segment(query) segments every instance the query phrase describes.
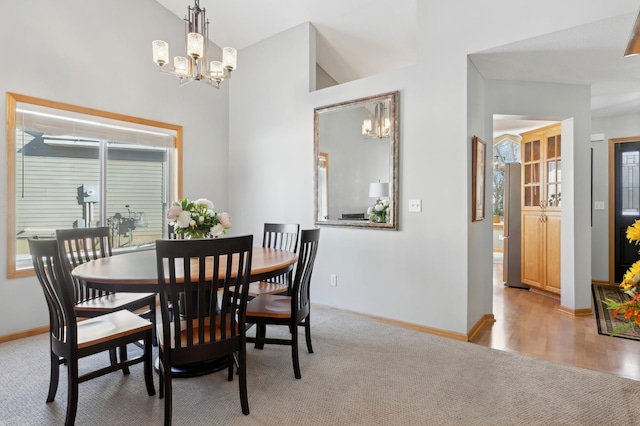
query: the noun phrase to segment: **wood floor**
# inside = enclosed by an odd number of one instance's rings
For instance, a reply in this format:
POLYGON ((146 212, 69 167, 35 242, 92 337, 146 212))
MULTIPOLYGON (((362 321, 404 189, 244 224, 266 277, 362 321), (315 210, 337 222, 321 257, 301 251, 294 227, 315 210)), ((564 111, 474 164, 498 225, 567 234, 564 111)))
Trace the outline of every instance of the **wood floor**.
POLYGON ((559 302, 551 298, 525 290, 505 287, 502 280, 502 265, 494 262, 493 297, 493 311, 496 321, 491 327, 486 327, 477 334, 472 342, 481 345, 501 350, 519 353, 553 362, 572 365, 597 371, 608 372, 640 381, 640 341, 636 341, 599 335, 594 316, 584 317, 574 317, 558 310, 559 302))

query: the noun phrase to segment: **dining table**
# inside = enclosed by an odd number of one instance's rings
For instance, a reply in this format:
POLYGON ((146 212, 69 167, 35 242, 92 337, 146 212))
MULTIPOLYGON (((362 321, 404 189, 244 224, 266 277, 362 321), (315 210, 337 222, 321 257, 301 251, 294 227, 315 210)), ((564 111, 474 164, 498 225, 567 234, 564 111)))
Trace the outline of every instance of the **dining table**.
MULTIPOLYGON (((154 248, 148 248, 114 255, 89 261, 79 265, 72 270, 72 275, 92 288, 114 292, 129 292, 150 293, 157 292, 158 280, 156 261, 156 252, 154 248)), ((297 254, 289 251, 271 248, 255 247, 252 250, 252 261, 249 282, 263 281, 267 279, 285 274, 292 270, 297 259, 297 254)), ((203 375, 226 368, 226 357, 219 362, 203 363, 197 365, 173 366, 172 373, 175 377, 189 377, 203 375)))

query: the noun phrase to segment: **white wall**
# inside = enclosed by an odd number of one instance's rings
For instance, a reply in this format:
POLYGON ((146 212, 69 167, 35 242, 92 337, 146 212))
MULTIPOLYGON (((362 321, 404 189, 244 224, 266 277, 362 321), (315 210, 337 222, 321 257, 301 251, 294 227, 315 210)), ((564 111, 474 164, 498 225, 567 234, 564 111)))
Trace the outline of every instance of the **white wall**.
MULTIPOLYGON (((543 1, 532 4, 497 0, 485 2, 418 2, 419 65, 306 94, 311 49, 305 43, 313 38, 310 27, 300 26, 245 49, 242 76, 232 83, 230 156, 233 180, 230 190, 233 209, 248 231, 257 232, 266 220, 295 221, 306 227, 313 225, 313 133, 312 108, 394 90, 400 90, 400 229, 396 232, 323 227, 313 281, 313 295, 316 302, 465 334, 482 315, 490 312, 491 264, 491 220, 470 223, 470 135, 485 132, 485 140, 492 141, 486 120, 468 116, 467 103, 481 104, 482 91, 479 75, 468 81, 466 54, 618 14, 636 11, 634 2, 543 1), (423 213, 407 213, 407 199, 423 199, 423 213), (329 274, 338 274, 338 287, 329 287, 329 274), (276 67, 271 66, 275 57, 285 61, 276 67), (287 58, 278 52, 291 52, 287 58)), ((563 241, 563 246, 589 258, 588 201, 583 196, 589 187, 579 185, 588 170, 589 161, 566 169, 575 176, 566 178, 567 190, 572 191, 579 218, 563 220, 572 241, 563 241)), ((588 301, 574 293, 574 281, 582 283, 590 273, 581 273, 570 252, 563 267, 572 281, 562 304, 574 309, 588 306, 588 301)), ((567 103, 578 102, 576 139, 588 139, 589 129, 586 121, 583 87, 567 103)), ((566 153, 575 161, 584 162, 583 149, 566 153)))
MULTIPOLYGON (((221 209, 226 210, 228 201, 227 167, 228 147, 228 87, 219 91, 197 82, 181 88, 173 77, 160 74, 151 58, 151 40, 158 38, 168 41, 173 55, 183 51, 184 29, 183 22, 153 0, 120 0, 98 1, 66 0, 62 2, 43 0, 4 1, 0 7, 0 49, 4 59, 0 68, 0 95, 11 92, 170 123, 184 126, 184 194, 192 198, 209 197, 221 209)), ((48 313, 42 292, 35 277, 6 280, 6 263, 4 259, 0 264, 0 336, 48 324, 48 313)), ((2 210, 6 210, 6 177, 3 173, 0 188, 2 210)), ((0 242, 7 239, 7 227, 0 227, 0 242)), ((6 243, 0 245, 0 256, 6 260, 6 243)), ((6 149, 1 149, 0 163, 6 164, 6 149)), ((5 116, 5 100, 0 105, 0 115, 5 116)))
POLYGON ((469 189, 469 195, 468 205, 472 207, 472 163, 473 137, 478 136, 485 144, 485 178, 484 193, 485 207, 484 212, 485 220, 477 222, 471 222, 471 208, 468 209, 468 235, 469 247, 467 254, 469 265, 467 283, 467 330, 471 329, 478 320, 484 315, 492 312, 493 293, 492 288, 493 239, 492 196, 493 168, 491 167, 493 155, 493 127, 484 103, 487 96, 485 81, 472 63, 468 59, 467 66, 467 162, 466 170, 468 175, 469 189), (491 245, 487 246, 489 240, 491 245))

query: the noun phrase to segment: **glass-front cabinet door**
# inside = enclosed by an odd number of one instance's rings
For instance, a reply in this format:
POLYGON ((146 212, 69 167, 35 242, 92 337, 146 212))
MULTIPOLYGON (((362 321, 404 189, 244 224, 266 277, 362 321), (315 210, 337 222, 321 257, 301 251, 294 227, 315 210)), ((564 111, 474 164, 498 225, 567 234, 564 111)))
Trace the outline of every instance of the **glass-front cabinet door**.
POLYGON ((547 187, 546 191, 547 207, 560 207, 561 203, 561 134, 547 136, 546 163, 546 169, 547 187))
POLYGON ((522 234, 521 259, 522 282, 552 295, 560 295, 560 268, 561 166, 561 124, 556 124, 522 133, 522 197, 521 230, 522 234))
POLYGON ((536 138, 528 141, 523 140, 523 174, 524 206, 538 206, 540 201, 541 183, 540 178, 541 146, 540 139, 536 138))

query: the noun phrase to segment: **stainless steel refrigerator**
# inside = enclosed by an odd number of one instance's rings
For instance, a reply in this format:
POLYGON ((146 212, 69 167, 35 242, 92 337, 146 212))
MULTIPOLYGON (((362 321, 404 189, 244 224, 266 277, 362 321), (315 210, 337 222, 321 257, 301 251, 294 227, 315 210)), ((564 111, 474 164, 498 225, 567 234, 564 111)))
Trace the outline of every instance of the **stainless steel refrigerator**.
POLYGON ((521 163, 506 163, 504 174, 504 195, 503 199, 504 215, 504 227, 503 234, 504 238, 503 265, 503 277, 504 285, 511 287, 529 289, 529 286, 521 282, 521 163))

